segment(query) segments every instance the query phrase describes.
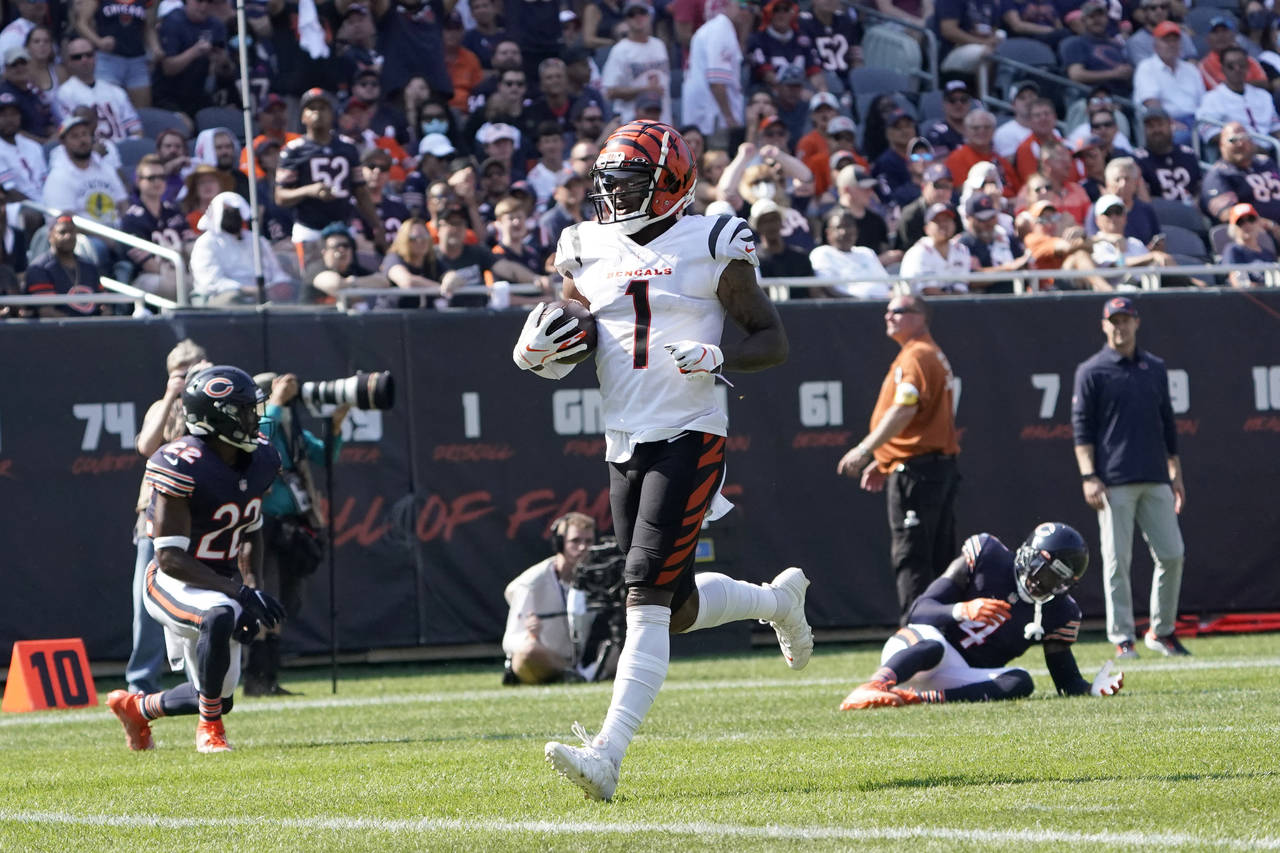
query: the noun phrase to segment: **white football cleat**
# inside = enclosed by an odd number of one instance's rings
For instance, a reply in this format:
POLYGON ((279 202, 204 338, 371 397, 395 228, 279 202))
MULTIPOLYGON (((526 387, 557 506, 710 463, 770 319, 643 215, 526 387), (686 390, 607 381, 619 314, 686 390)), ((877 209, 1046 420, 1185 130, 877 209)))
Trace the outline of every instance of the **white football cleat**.
POLYGON ((768 623, 774 628, 783 655, 789 667, 794 670, 803 669, 809 661, 814 647, 812 632, 805 616, 804 608, 807 588, 810 582, 801 569, 796 567, 788 567, 765 586, 782 591, 791 601, 791 608, 782 619, 768 623))
POLYGON ((580 724, 575 722, 572 730, 583 742, 583 747, 575 747, 557 742, 548 742, 544 749, 545 758, 559 774, 583 790, 587 798, 599 801, 609 801, 615 792, 619 774, 619 766, 593 746, 591 738, 580 724))

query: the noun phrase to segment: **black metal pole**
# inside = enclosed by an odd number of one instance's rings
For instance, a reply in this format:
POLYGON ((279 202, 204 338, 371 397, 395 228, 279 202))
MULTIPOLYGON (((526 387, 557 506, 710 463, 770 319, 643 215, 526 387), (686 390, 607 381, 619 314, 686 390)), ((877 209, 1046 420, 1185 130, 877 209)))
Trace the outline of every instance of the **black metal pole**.
POLYGON ((336 628, 337 607, 336 602, 336 540, 334 534, 334 525, 333 506, 334 502, 333 479, 333 451, 335 440, 332 417, 325 419, 324 430, 325 487, 328 542, 329 597, 330 601, 329 615, 331 687, 331 693, 337 694, 337 654, 338 644, 336 628))

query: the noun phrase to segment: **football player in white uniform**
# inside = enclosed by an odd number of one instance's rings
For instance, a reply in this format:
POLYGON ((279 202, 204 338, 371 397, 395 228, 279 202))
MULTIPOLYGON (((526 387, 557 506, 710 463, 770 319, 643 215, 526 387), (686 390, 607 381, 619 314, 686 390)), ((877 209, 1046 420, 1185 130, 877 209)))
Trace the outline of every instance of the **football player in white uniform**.
MULTIPOLYGON (((762 586, 707 572, 693 576, 693 552, 703 520, 717 517, 730 506, 721 496, 727 416, 717 403, 713 385, 720 370, 757 371, 783 362, 788 354, 787 338, 775 308, 757 283, 754 235, 745 221, 735 217, 680 216, 694 194, 696 170, 686 141, 669 125, 641 119, 622 126, 607 139, 591 172, 598 221, 571 225, 560 237, 554 265, 564 277, 564 296, 588 305, 595 317, 599 338, 595 358, 603 403, 612 513, 618 544, 626 555, 627 631, 608 714, 594 739, 575 723, 582 747, 549 742, 544 753, 555 769, 598 801, 613 797, 622 757, 667 676, 670 635, 750 618, 772 623, 788 666, 798 670, 808 662, 814 642, 803 609, 808 580, 799 568, 788 568, 762 586), (719 344, 726 314, 747 333, 732 347, 719 344)), ((545 312, 541 303, 532 310, 512 356, 518 366, 545 378, 560 379, 574 368, 563 360, 585 349, 575 337, 562 347, 557 341, 576 328, 576 318, 551 333, 548 328, 563 314, 558 308, 545 312)))

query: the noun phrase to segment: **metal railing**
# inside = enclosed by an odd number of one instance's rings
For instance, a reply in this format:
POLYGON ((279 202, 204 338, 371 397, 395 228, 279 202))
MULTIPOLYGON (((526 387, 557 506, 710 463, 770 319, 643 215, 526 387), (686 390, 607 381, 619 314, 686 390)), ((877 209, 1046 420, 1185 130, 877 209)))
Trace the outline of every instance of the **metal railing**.
POLYGON ((851 3, 860 19, 868 19, 872 22, 892 24, 905 30, 924 35, 926 68, 903 72, 924 81, 926 90, 938 89, 939 44, 937 35, 929 28, 918 26, 884 13, 875 8, 857 3, 851 3))
MULTIPOLYGON (((175 270, 176 302, 133 288, 111 279, 101 278, 104 287, 120 292, 136 291, 143 294, 144 301, 162 309, 190 306, 189 275, 183 255, 180 251, 151 242, 81 215, 72 213, 73 223, 80 232, 90 234, 151 253, 174 264, 175 270)), ((31 200, 19 202, 23 208, 30 209, 52 220, 63 213, 31 200)))
MULTIPOLYGON (((996 65, 1008 66, 1042 83, 1048 83, 1058 88, 1078 91, 1086 95, 1093 89, 1093 85, 1076 82, 1060 73, 994 53, 987 58, 996 65)), ((1011 112, 1014 106, 999 93, 991 93, 990 88, 990 70, 985 62, 978 67, 978 97, 986 104, 1011 112)), ((1134 137, 1133 143, 1138 146, 1146 144, 1137 104, 1130 99, 1114 95, 1109 96, 1111 101, 1117 106, 1126 110, 1133 119, 1130 123, 1134 137)))

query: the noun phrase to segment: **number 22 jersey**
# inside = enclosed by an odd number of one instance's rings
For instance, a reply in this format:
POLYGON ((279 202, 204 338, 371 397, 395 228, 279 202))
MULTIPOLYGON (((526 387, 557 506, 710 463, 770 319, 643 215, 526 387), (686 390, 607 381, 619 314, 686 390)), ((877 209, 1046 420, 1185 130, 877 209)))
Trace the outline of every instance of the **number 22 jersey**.
MULTIPOLYGON (((274 480, 281 466, 280 456, 271 445, 263 442, 241 467, 231 467, 199 436, 187 435, 163 446, 147 461, 144 480, 157 492, 188 501, 191 521, 188 551, 194 558, 225 577, 233 577, 239 573, 237 558, 245 536, 262 526, 262 497, 274 480)), ((154 536, 155 493, 147 510, 146 535, 154 536)))
POLYGON ((744 220, 731 216, 711 217, 691 215, 678 218, 672 227, 644 246, 615 226, 586 221, 566 228, 558 243, 555 265, 560 274, 572 276, 577 291, 589 301, 597 326, 596 368, 603 400, 607 461, 626 461, 637 444, 671 438, 687 429, 726 436, 728 414, 719 407, 711 374, 682 375, 664 345, 686 340, 719 345, 726 314, 717 294, 720 277, 734 258, 758 266, 754 234, 744 220))

